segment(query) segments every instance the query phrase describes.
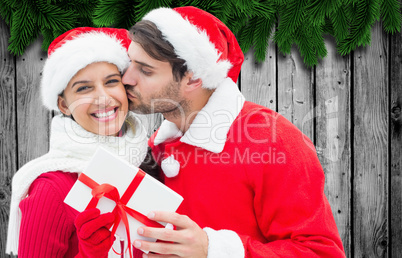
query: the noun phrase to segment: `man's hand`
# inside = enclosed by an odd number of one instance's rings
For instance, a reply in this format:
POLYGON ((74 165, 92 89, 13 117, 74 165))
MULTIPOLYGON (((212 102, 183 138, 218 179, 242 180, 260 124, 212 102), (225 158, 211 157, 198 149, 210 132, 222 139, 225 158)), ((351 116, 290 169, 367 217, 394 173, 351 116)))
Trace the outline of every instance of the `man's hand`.
POLYGON ((160 211, 156 212, 151 212, 147 217, 152 220, 169 223, 176 226, 176 230, 168 228, 162 228, 142 227, 138 228, 137 233, 142 236, 153 238, 168 242, 151 242, 140 240, 135 241, 134 246, 145 251, 151 251, 148 255, 144 254, 143 257, 149 257, 147 258, 158 257, 207 257, 208 249, 208 238, 206 233, 193 221, 187 216, 178 214, 173 212, 165 212, 160 211))

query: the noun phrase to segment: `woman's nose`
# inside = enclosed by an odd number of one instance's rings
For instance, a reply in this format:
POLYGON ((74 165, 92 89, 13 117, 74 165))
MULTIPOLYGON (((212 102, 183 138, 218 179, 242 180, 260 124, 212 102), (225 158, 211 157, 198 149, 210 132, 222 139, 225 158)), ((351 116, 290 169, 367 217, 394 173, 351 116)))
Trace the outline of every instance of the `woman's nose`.
POLYGON ((95 105, 96 103, 97 105, 106 107, 110 105, 113 101, 113 98, 109 96, 103 95, 105 96, 98 96, 95 101, 95 105))
POLYGON ((112 104, 114 99, 113 98, 103 87, 98 87, 97 94, 97 96, 95 96, 95 104, 106 107, 112 104))

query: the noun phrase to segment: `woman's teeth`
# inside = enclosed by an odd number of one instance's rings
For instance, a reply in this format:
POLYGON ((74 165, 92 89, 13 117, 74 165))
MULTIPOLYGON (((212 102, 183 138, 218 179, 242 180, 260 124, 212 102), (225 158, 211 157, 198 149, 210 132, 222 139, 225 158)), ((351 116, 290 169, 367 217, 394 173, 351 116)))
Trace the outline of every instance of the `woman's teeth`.
POLYGON ((107 112, 101 113, 94 113, 94 116, 98 118, 104 118, 110 116, 116 112, 116 110, 114 109, 111 110, 107 112))

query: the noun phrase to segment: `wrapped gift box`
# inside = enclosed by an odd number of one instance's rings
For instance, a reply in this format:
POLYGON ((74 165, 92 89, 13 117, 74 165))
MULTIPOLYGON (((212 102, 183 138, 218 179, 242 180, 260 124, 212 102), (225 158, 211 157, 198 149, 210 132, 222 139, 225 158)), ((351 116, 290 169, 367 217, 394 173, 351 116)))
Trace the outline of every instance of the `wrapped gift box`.
MULTIPOLYGON (((138 173, 143 172, 138 168, 133 166, 126 161, 100 147, 96 152, 83 173, 99 185, 106 184, 113 185, 118 191, 121 198, 131 183, 138 173)), ((181 196, 151 176, 146 174, 136 189, 127 203, 126 206, 145 216, 152 211, 176 211, 183 199, 181 196)), ((66 197, 64 202, 80 212, 84 211, 93 198, 92 193, 92 189, 78 179, 66 197)), ((141 239, 149 241, 156 241, 156 239, 151 239, 143 237, 137 234, 138 227, 145 225, 128 215, 128 220, 130 236, 132 242, 136 239, 141 239)), ((116 207, 116 202, 104 196, 100 198, 96 206, 102 213, 111 212, 116 207)), ((128 239, 125 227, 121 220, 115 234, 122 239, 128 239)))

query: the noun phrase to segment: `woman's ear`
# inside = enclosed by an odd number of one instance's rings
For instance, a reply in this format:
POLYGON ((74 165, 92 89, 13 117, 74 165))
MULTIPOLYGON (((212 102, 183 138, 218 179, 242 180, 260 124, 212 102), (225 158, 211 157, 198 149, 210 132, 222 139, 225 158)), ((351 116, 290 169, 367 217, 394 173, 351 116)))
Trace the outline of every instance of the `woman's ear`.
POLYGON ((58 96, 58 107, 60 111, 64 114, 68 116, 72 115, 71 114, 70 110, 69 110, 65 100, 62 96, 58 96))

